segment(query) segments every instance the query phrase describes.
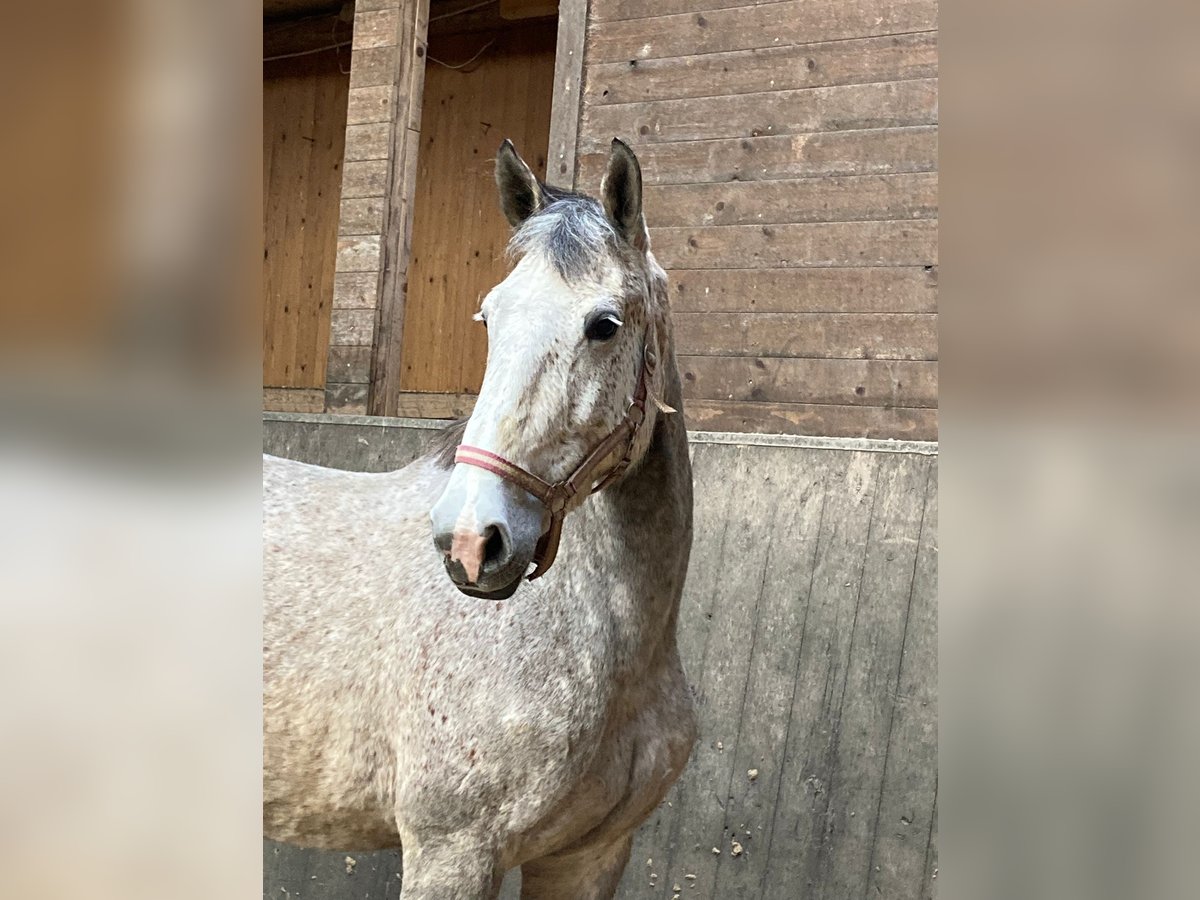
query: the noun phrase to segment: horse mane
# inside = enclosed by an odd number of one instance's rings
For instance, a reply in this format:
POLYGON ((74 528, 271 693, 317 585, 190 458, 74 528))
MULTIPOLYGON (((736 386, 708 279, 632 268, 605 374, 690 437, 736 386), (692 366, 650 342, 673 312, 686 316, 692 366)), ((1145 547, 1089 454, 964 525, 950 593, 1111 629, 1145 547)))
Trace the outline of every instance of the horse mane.
POLYGON ((427 446, 424 456, 431 459, 440 469, 453 469, 455 452, 462 440, 469 417, 462 417, 450 423, 437 431, 427 446))

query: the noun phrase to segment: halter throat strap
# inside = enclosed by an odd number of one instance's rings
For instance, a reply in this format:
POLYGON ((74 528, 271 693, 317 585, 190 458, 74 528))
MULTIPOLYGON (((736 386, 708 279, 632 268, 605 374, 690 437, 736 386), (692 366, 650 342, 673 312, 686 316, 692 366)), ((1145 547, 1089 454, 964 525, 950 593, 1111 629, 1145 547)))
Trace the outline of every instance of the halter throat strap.
POLYGON ((564 479, 552 484, 499 455, 484 449, 462 444, 456 448, 455 462, 484 469, 521 488, 537 498, 550 513, 550 526, 538 541, 533 558, 535 569, 527 577, 531 581, 544 575, 556 558, 565 516, 589 494, 597 492, 618 479, 630 466, 639 428, 645 420, 649 385, 657 366, 657 359, 654 351, 648 343, 644 349, 638 382, 632 399, 621 421, 615 429, 590 450, 581 463, 564 479), (599 466, 623 444, 626 450, 619 462, 600 478, 597 473, 599 466))

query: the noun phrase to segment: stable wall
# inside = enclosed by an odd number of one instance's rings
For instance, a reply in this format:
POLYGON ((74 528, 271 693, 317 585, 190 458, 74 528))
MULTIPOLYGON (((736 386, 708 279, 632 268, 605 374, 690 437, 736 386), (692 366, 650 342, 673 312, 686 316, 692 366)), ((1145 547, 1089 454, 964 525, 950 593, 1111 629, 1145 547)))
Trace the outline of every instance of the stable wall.
POLYGON ((668 271, 688 421, 695 428, 930 440, 937 435, 937 0, 790 0, 753 4, 740 0, 592 0, 589 7, 578 152, 577 186, 595 192, 613 135, 632 141, 643 167, 646 212, 655 254, 668 271))
POLYGON ((264 63, 263 100, 263 195, 264 210, 263 291, 263 382, 266 401, 282 408, 323 410, 337 240, 348 87, 348 53, 334 50, 264 63))
MULTIPOLYGON (((695 536, 678 626, 681 656, 698 701, 701 734, 684 775, 639 832, 618 898, 667 898, 678 883, 684 897, 834 900, 857 897, 921 900, 933 897, 937 865, 937 458, 934 444, 691 432, 695 488, 695 536)), ((387 471, 415 458, 438 425, 414 420, 266 414, 263 449, 277 455, 353 470, 387 471)), ((269 843, 264 845, 264 897, 300 896, 316 900, 396 900, 402 877, 399 853, 350 854, 356 863, 346 872, 346 853, 310 851, 269 843)), ((518 876, 507 878, 503 900, 516 900, 518 876)))

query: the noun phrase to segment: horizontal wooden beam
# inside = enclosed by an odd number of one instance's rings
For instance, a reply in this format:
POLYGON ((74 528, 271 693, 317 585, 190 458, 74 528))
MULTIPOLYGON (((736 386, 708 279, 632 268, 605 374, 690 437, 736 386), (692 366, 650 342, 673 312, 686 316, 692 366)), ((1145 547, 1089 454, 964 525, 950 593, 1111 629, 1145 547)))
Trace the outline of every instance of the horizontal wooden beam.
POLYGON ((324 389, 263 387, 263 410, 281 412, 323 412, 325 403, 325 393, 324 389))

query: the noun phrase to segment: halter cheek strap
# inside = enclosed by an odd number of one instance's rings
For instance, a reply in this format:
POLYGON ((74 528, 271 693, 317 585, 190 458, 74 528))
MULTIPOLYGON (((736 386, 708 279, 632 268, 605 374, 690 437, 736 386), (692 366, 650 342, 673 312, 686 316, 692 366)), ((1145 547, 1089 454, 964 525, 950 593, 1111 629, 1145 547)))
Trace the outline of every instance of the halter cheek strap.
POLYGON ((595 446, 566 479, 552 484, 493 452, 464 444, 457 447, 454 461, 486 470, 520 487, 541 501, 550 514, 550 525, 537 544, 533 558, 535 569, 528 577, 531 581, 545 574, 555 560, 561 536, 563 522, 568 511, 578 504, 575 498, 599 491, 620 477, 630 466, 638 431, 645 418, 649 384, 657 365, 657 358, 651 346, 647 345, 644 350, 637 388, 623 418, 616 428, 595 446), (621 460, 598 480, 597 469, 624 442, 626 446, 621 460))

